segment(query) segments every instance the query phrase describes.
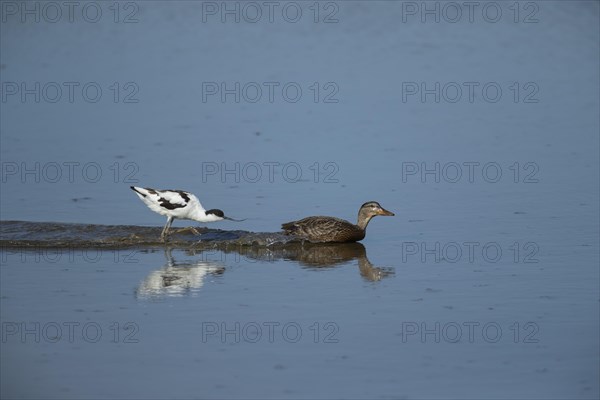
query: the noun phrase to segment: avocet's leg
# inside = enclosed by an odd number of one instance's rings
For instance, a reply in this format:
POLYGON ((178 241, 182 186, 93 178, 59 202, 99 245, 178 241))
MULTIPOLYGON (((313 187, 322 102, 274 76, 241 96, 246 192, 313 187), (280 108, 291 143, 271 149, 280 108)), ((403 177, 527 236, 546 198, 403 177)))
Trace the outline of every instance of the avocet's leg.
POLYGON ((172 217, 168 217, 167 222, 164 227, 162 232, 160 238, 163 242, 166 241, 166 237, 169 229, 172 223, 174 218, 172 217))

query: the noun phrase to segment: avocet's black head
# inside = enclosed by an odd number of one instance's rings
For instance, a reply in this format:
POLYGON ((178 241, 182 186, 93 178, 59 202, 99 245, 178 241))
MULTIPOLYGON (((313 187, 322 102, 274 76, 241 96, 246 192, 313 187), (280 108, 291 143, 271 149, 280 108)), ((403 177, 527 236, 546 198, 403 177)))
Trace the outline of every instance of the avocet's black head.
POLYGON ((223 211, 218 209, 210 209, 212 210, 205 211, 205 213, 209 218, 211 217, 215 220, 213 221, 218 221, 223 219, 233 221, 240 222, 245 220, 238 220, 225 216, 223 211))
POLYGON ((212 214, 213 215, 222 219, 226 218, 225 217, 224 213, 222 210, 216 209, 213 209, 205 211, 205 213, 207 216, 212 214))

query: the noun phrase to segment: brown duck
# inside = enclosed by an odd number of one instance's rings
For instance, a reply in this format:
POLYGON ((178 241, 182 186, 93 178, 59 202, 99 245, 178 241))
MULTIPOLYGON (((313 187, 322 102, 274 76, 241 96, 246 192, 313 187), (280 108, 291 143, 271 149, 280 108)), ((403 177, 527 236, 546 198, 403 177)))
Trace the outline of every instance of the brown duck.
POLYGON ((394 216, 395 214, 384 209, 378 202, 370 201, 362 205, 359 210, 358 217, 358 221, 356 225, 344 220, 335 217, 319 216, 308 217, 303 219, 282 224, 282 228, 285 234, 294 236, 314 242, 356 242, 364 239, 367 225, 373 217, 378 215, 389 216, 394 216))

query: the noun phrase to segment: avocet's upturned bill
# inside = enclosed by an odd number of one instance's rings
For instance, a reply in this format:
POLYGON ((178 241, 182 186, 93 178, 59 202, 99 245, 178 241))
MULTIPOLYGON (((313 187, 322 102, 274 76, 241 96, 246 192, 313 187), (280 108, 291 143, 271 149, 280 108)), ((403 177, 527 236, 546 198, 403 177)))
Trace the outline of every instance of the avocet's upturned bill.
POLYGON ((192 193, 180 190, 161 190, 131 186, 131 188, 146 205, 153 211, 162 215, 167 216, 167 221, 160 236, 161 240, 165 241, 172 223, 174 219, 182 219, 191 220, 199 222, 214 222, 224 220, 230 220, 239 222, 244 220, 236 220, 225 216, 222 210, 218 209, 205 210, 196 196, 192 193))

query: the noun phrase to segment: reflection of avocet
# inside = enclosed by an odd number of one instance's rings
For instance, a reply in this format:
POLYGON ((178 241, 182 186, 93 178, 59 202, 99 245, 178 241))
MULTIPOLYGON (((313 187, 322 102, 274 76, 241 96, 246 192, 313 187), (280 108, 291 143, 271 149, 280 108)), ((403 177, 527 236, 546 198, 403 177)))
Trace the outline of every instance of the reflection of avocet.
POLYGON ((177 297, 187 295, 195 295, 202 287, 206 278, 211 275, 221 275, 225 269, 221 264, 211 261, 192 260, 184 262, 179 262, 175 261, 171 254, 171 248, 164 251, 167 259, 167 264, 160 269, 152 272, 141 283, 136 292, 137 297, 142 298, 171 297, 177 297))

